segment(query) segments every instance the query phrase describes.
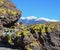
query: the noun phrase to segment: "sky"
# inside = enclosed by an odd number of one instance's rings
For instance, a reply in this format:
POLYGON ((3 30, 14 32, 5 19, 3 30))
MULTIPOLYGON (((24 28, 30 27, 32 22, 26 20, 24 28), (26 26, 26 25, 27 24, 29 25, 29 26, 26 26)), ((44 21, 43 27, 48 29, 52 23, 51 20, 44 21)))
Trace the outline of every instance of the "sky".
POLYGON ((39 18, 45 18, 59 20, 60 22, 60 0, 12 0, 12 1, 16 6, 18 9, 22 11, 22 18, 32 17, 33 16, 39 18))

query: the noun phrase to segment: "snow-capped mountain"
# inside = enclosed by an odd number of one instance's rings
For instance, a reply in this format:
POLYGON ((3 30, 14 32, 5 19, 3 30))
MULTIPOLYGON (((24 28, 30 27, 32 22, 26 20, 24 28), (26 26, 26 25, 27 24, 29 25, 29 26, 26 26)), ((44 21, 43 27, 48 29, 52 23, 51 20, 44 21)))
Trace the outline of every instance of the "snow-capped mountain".
POLYGON ((45 18, 41 17, 43 18, 38 18, 34 16, 31 16, 26 18, 22 18, 18 21, 21 22, 22 22, 29 25, 30 24, 34 24, 41 23, 52 22, 57 22, 58 20, 51 19, 45 18))

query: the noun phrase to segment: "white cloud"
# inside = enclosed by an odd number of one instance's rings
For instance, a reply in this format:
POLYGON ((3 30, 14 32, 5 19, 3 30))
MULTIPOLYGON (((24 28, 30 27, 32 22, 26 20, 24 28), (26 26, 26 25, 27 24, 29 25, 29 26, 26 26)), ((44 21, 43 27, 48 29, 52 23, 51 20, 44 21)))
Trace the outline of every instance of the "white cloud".
POLYGON ((21 19, 25 19, 29 20, 36 19, 36 21, 41 20, 43 20, 51 22, 56 22, 60 20, 51 19, 43 17, 39 18, 38 18, 35 16, 27 16, 29 17, 24 18, 26 17, 22 17, 21 19))

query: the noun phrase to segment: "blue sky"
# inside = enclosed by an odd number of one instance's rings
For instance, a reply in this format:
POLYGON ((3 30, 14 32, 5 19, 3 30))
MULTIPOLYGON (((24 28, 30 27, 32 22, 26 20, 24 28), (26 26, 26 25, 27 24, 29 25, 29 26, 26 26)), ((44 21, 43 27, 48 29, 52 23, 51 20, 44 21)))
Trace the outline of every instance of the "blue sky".
POLYGON ((12 0, 12 1, 16 6, 18 9, 22 11, 22 17, 34 16, 38 18, 42 17, 51 19, 55 19, 60 21, 60 17, 59 19, 60 15, 60 0, 12 0))

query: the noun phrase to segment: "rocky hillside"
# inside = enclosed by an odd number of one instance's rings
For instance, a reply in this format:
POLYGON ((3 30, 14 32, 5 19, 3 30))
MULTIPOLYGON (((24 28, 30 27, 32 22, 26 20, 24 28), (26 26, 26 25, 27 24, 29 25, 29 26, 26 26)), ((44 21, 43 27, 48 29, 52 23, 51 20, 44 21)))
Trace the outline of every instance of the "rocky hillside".
POLYGON ((5 46, 3 47, 6 47, 14 49, 27 50, 60 50, 60 23, 53 23, 39 24, 32 25, 26 26, 25 24, 19 23, 21 24, 17 24, 16 26, 9 28, 4 28, 4 31, 0 33, 0 43, 4 44, 5 46))
POLYGON ((17 23, 17 22, 21 16, 21 11, 17 10, 14 4, 9 0, 0 0, 0 50, 60 50, 60 23, 52 23, 40 24, 30 25, 26 25, 21 23, 17 23))

